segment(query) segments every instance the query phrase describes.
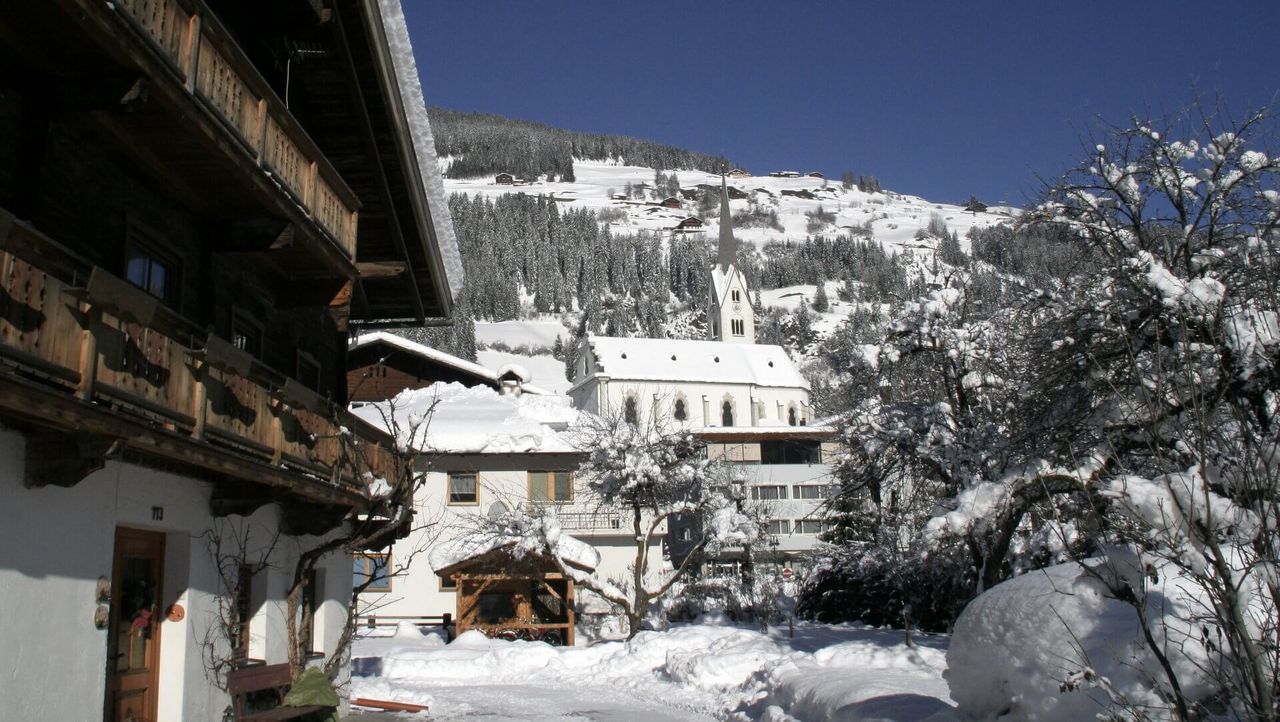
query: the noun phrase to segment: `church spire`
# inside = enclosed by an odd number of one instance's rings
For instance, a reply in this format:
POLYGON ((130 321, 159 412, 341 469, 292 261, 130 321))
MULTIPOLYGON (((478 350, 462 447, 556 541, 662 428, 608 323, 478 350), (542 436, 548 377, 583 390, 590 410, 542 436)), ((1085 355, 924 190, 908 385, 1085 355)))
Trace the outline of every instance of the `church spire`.
POLYGON ((721 206, 718 246, 718 265, 725 270, 736 264, 736 241, 734 240, 726 178, 722 173, 721 206))

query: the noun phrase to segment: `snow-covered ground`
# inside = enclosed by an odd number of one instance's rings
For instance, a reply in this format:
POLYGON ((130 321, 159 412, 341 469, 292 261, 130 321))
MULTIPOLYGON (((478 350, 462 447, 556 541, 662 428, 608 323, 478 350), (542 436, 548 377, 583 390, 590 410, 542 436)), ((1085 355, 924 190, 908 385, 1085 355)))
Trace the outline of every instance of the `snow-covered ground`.
POLYGON ((908 647, 901 633, 861 627, 799 624, 792 639, 786 629, 771 629, 768 635, 730 625, 680 625, 664 632, 644 632, 629 642, 613 641, 572 648, 555 648, 537 642, 502 642, 470 631, 448 645, 437 635, 423 635, 409 625, 356 641, 352 697, 429 704, 431 719, 542 720, 751 720, 816 722, 820 720, 951 720, 952 703, 943 677, 947 638, 921 635, 908 647))
MULTIPOLYGON (((794 178, 754 177, 728 179, 728 184, 749 196, 730 201, 732 212, 746 211, 754 202, 760 209, 776 212, 782 228, 735 228, 736 238, 762 247, 767 241, 801 241, 810 235, 806 214, 818 210, 835 214, 835 220, 818 232, 829 236, 869 224, 874 238, 891 251, 919 247, 915 232, 928 226, 934 213, 962 238, 974 226, 986 227, 1008 220, 1011 210, 995 207, 984 213, 971 213, 956 205, 931 202, 922 198, 888 191, 875 193, 843 188, 838 181, 806 177, 794 178)), ((574 164, 574 183, 539 181, 519 186, 495 184, 492 176, 479 179, 445 179, 445 191, 488 196, 516 193, 553 196, 567 208, 582 207, 625 211, 626 217, 614 222, 616 230, 626 232, 671 230, 680 220, 696 213, 695 201, 681 198, 681 209, 665 208, 655 204, 659 199, 650 188, 647 200, 618 200, 609 196, 623 193, 626 185, 653 184, 654 169, 578 159, 574 164)), ((720 186, 720 176, 699 171, 675 171, 683 191, 695 190, 699 185, 720 186)), ((705 233, 713 240, 718 230, 718 218, 710 218, 705 233)))

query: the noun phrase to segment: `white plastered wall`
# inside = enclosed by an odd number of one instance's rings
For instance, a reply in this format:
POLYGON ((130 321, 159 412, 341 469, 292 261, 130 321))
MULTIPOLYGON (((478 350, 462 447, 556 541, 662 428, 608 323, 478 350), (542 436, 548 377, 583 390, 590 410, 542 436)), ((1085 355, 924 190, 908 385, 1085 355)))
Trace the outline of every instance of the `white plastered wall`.
MULTIPOLYGON (((445 613, 456 614, 456 595, 453 589, 441 589, 439 578, 427 559, 432 546, 474 529, 474 516, 488 514, 495 503, 502 502, 508 509, 528 504, 528 470, 481 471, 477 472, 479 482, 478 503, 473 505, 446 505, 448 477, 446 472, 430 471, 415 503, 416 512, 415 525, 432 525, 394 543, 391 553, 393 566, 399 564, 396 560, 411 560, 405 573, 391 580, 391 591, 384 593, 365 592, 361 596, 361 614, 393 616, 437 616, 445 613)), ((619 534, 576 534, 574 529, 566 528, 566 532, 592 545, 602 556, 596 573, 605 578, 620 578, 628 574, 635 557, 635 545, 631 538, 629 522, 623 521, 626 526, 619 534)), ((563 513, 594 512, 599 510, 576 474, 574 503, 557 506, 563 513)), ((665 527, 654 538, 650 551, 652 576, 650 583, 656 583, 662 568, 662 540, 665 527)), ((529 467, 541 471, 535 455, 529 454, 529 467)))
MULTIPOLYGON (((0 527, 0 607, 6 611, 0 635, 0 697, 4 719, 87 720, 100 718, 104 707, 107 632, 94 627, 95 589, 99 577, 111 578, 116 527, 122 526, 165 533, 164 578, 159 608, 162 615, 175 603, 185 608, 182 621, 161 621, 158 715, 160 722, 220 719, 229 698, 211 681, 204 662, 206 633, 217 618, 217 596, 221 591, 216 566, 203 534, 216 525, 209 511, 209 485, 183 476, 113 461, 70 488, 23 488, 24 444, 22 434, 0 430, 0 497, 7 519, 0 527), (153 519, 153 507, 163 509, 162 519, 153 519)), ((282 537, 265 585, 255 578, 255 616, 251 623, 251 654, 275 662, 285 661, 283 575, 293 567, 289 555, 315 539, 282 537)), ((350 561, 335 554, 324 562, 317 632, 330 650, 340 634, 349 597, 350 561)), ((275 535, 277 510, 269 505, 248 518, 228 517, 221 519, 251 526, 251 544, 264 543, 275 535)))

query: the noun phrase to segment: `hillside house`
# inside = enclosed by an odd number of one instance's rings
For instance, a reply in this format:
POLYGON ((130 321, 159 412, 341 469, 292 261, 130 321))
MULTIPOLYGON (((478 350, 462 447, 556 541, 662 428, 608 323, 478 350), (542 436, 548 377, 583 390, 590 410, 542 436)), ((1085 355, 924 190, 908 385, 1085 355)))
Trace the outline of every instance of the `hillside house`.
MULTIPOLYGON (((533 515, 555 506, 562 529, 594 551, 578 557, 580 567, 596 569, 606 577, 624 575, 636 552, 630 525, 617 510, 602 507, 576 473, 584 456, 574 443, 574 428, 582 414, 563 396, 495 392, 483 386, 467 387, 452 382, 406 392, 390 402, 353 405, 353 413, 375 424, 395 417, 404 441, 420 449, 425 480, 415 501, 417 528, 376 561, 378 568, 395 567, 397 559, 412 560, 406 573, 360 595, 361 616, 436 617, 449 614, 460 623, 492 633, 533 624, 526 607, 511 595, 542 594, 548 581, 562 598, 573 597, 577 607, 591 614, 605 614, 608 608, 586 592, 574 594, 548 566, 538 563, 505 572, 495 569, 496 560, 488 555, 506 545, 506 540, 495 540, 481 528, 483 518, 494 518, 518 509, 533 515), (478 592, 464 578, 477 575, 504 578, 503 587, 485 592, 505 595, 503 599, 491 598, 475 610, 478 592), (409 420, 426 417, 425 427, 410 439, 409 420)), ((651 553, 661 555, 665 526, 655 538, 651 553)))
POLYGON ((682 207, 680 199, 673 197, 668 197, 660 201, 659 205, 667 208, 678 209, 682 207))
POLYGON ((808 177, 822 179, 826 179, 823 173, 816 171, 812 171, 805 174, 807 178, 808 177))
MULTIPOLYGON (((4 72, 0 80, 0 400, 0 501, 8 516, 0 528, 0 588, 6 615, 0 630, 0 694, 6 719, 135 721, 223 719, 229 700, 218 679, 227 666, 257 660, 275 665, 289 659, 285 596, 299 553, 339 534, 374 505, 370 481, 400 472, 393 439, 346 412, 346 344, 350 328, 448 318, 461 270, 404 20, 397 0, 288 1, 252 4, 191 0, 50 0, 8 5, 0 16, 4 72), (295 65, 285 101, 284 37, 309 48, 305 68, 295 65)), ((334 552, 303 577, 297 651, 330 657, 346 623, 351 594, 350 556, 334 552)))
POLYGON ((744 169, 738 168, 734 168, 725 175, 730 178, 746 178, 751 177, 750 172, 744 169))
POLYGON ((699 218, 692 216, 685 218, 678 222, 672 230, 676 232, 700 232, 705 230, 705 223, 699 218))
POLYGON ((516 179, 511 173, 498 173, 495 177, 494 184, 507 185, 511 185, 515 183, 516 179))
POLYGON ((782 178, 798 178, 802 177, 802 174, 796 171, 775 171, 769 173, 769 177, 782 178))

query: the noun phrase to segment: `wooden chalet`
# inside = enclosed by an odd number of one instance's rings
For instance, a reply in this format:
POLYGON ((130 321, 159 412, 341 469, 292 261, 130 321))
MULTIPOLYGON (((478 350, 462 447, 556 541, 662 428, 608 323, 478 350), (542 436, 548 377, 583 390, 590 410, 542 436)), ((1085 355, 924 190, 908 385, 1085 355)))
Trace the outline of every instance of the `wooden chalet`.
POLYGON ((816 171, 812 171, 805 174, 807 178, 808 177, 822 179, 826 178, 823 173, 816 171))
POLYGON ((497 373, 482 366, 386 332, 376 332, 362 335, 354 340, 349 348, 347 380, 350 402, 390 400, 403 390, 425 388, 433 384, 455 382, 470 387, 484 385, 499 391, 502 381, 497 373))
POLYGON ((494 184, 513 185, 516 179, 511 173, 500 173, 495 176, 494 184))
POLYGON ((675 197, 666 197, 658 204, 663 207, 677 209, 681 208, 682 204, 680 199, 675 197))
POLYGON ((727 172, 727 177, 732 178, 746 178, 751 176, 750 172, 744 169, 739 168, 735 168, 727 172))
MULTIPOLYGON (((219 574, 199 538, 236 514, 258 538, 328 534, 372 503, 366 481, 400 469, 391 438, 346 413, 348 328, 421 323, 450 316, 456 251, 439 181, 399 3, 395 0, 113 0, 43 0, 9 4, 0 14, 0 470, 0 501, 22 521, 0 531, 0 582, 12 612, 0 631, 0 648, 15 651, 0 666, 0 697, 17 718, 84 719, 102 709, 106 720, 211 719, 222 713, 226 695, 203 675, 186 675, 203 661, 197 625, 217 614, 219 574), (55 670, 65 693, 48 695, 48 670, 55 670)), ((326 561, 308 585, 310 605, 349 604, 351 561, 326 561)), ((283 661, 282 620, 258 616, 245 624, 243 656, 283 661)), ((322 654, 344 615, 318 614, 304 644, 322 654)), ((258 580, 259 615, 279 614, 281 582, 258 580)))
MULTIPOLYGON (((474 628, 493 638, 540 640, 556 646, 574 646, 576 619, 573 580, 558 571, 553 561, 537 556, 515 557, 512 553, 515 541, 437 569, 437 577, 456 587, 455 633, 460 634, 474 628)), ((565 563, 588 573, 594 568, 566 559, 565 563)))
POLYGON ((691 216, 680 221, 674 228, 675 232, 695 232, 705 230, 705 223, 699 218, 691 216))

